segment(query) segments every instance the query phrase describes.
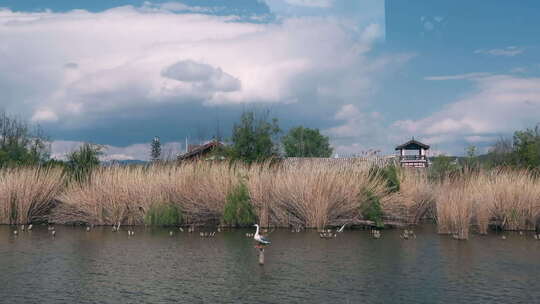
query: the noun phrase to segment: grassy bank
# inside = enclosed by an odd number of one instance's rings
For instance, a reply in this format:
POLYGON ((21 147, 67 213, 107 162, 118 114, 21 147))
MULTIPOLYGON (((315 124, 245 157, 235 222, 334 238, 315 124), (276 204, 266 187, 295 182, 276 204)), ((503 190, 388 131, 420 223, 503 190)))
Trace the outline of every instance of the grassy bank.
POLYGON ((440 233, 451 234, 460 239, 467 239, 471 229, 486 234, 490 226, 506 230, 533 230, 540 215, 540 183, 531 172, 503 170, 460 172, 442 179, 430 180, 428 172, 421 170, 373 170, 363 162, 340 164, 311 161, 307 162, 277 164, 265 163, 252 165, 204 162, 173 165, 101 167, 92 171, 87 178, 79 182, 66 178, 60 169, 19 168, 0 170, 0 224, 22 224, 41 221, 60 223, 85 223, 99 225, 168 225, 221 223, 247 225, 251 220, 274 226, 298 226, 318 228, 342 224, 396 222, 404 224, 416 224, 425 219, 436 220, 440 233))

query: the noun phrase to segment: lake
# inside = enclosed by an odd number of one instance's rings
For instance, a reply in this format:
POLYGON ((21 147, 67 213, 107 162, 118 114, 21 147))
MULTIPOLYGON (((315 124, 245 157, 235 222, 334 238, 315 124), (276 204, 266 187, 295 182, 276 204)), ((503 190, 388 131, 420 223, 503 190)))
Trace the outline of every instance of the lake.
POLYGON ((447 236, 437 235, 432 224, 415 228, 417 238, 413 240, 401 240, 399 230, 384 230, 381 239, 372 239, 368 231, 346 231, 333 239, 321 239, 315 230, 293 233, 287 230, 276 230, 268 236, 273 242, 265 251, 265 266, 258 265, 257 251, 245 233, 255 231, 240 229, 219 233, 213 238, 201 238, 199 234, 175 231, 174 236, 168 236, 171 229, 136 227, 134 236, 128 236, 124 226, 121 232, 112 232, 110 227, 99 227, 87 233, 83 227, 56 227, 56 238, 51 236, 46 226, 37 226, 30 232, 19 232, 18 236, 13 235, 14 226, 0 226, 0 302, 5 303, 496 303, 538 303, 540 296, 540 241, 535 241, 531 234, 506 233, 508 239, 502 240, 499 235, 473 236, 467 241, 456 241, 447 236))

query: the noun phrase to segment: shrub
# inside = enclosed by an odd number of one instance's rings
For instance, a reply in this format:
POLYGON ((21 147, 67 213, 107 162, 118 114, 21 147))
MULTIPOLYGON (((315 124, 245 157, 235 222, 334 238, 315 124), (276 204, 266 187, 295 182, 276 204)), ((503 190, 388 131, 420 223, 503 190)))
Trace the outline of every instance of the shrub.
POLYGON ((400 188, 400 181, 398 175, 398 168, 393 165, 383 167, 378 167, 378 166, 370 168, 370 174, 371 178, 381 178, 385 183, 388 192, 391 193, 399 192, 400 188))
POLYGON ((150 225, 169 226, 180 225, 182 222, 182 212, 180 207, 174 204, 168 203, 163 203, 159 204, 153 204, 150 208, 145 214, 144 219, 145 224, 150 225))
POLYGON ((227 196, 226 203, 224 207, 223 218, 224 222, 230 225, 246 225, 254 223, 256 220, 256 216, 252 206, 250 197, 248 189, 246 185, 242 182, 235 186, 227 196))
POLYGON ((380 228, 384 227, 382 219, 383 213, 379 198, 372 192, 368 190, 364 190, 363 192, 365 199, 362 203, 360 207, 362 216, 366 219, 375 222, 375 225, 380 228))

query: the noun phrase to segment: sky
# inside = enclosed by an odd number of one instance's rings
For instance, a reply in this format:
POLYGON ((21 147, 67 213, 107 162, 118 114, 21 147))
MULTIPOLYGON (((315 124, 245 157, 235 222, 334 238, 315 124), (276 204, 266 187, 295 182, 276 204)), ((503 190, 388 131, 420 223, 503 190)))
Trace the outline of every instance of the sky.
POLYGON ((433 0, 186 0, 182 1, 72 0, 0 0, 0 109, 41 126, 52 139, 52 156, 61 158, 85 141, 106 145, 105 159, 148 159, 152 137, 160 136, 165 154, 173 155, 185 149, 185 142, 199 143, 218 135, 229 138, 233 125, 244 111, 254 111, 278 118, 283 131, 298 125, 319 129, 329 138, 338 155, 360 154, 369 150, 380 150, 383 155, 393 153, 394 147, 413 137, 431 146, 431 154, 463 155, 468 146, 475 145, 482 154, 499 138, 511 136, 514 131, 534 126, 540 122, 540 17, 540 3, 535 0, 510 1, 500 0, 453 1, 433 0))

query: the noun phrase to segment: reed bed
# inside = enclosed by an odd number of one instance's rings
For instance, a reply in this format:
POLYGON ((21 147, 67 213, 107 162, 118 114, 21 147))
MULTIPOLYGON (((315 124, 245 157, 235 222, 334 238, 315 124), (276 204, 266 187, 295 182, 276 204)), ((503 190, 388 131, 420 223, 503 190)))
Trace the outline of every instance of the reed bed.
POLYGON ((272 220, 282 225, 286 223, 299 226, 322 229, 327 226, 351 222, 361 218, 359 205, 365 200, 366 193, 370 192, 376 195, 384 195, 384 183, 381 179, 370 177, 369 169, 365 162, 360 162, 342 166, 334 164, 321 162, 299 162, 290 164, 277 168, 269 175, 263 171, 250 176, 251 186, 250 191, 257 194, 254 196, 256 204, 260 207, 269 207, 269 212, 272 216, 272 220), (269 198, 271 203, 266 203, 269 198))
POLYGON ((0 224, 25 224, 37 221, 46 221, 52 209, 55 205, 55 199, 60 193, 64 184, 64 178, 62 170, 46 168, 33 168, 26 167, 22 168, 7 168, 0 170, 0 224))
POLYGON ((429 181, 426 170, 404 169, 396 171, 400 185, 398 193, 390 191, 384 177, 372 174, 368 163, 350 161, 344 164, 312 160, 248 165, 223 162, 187 162, 172 165, 100 167, 94 170, 84 182, 67 181, 60 169, 34 168, 0 168, 0 224, 23 224, 38 221, 47 221, 59 223, 86 223, 98 225, 133 225, 148 224, 148 217, 152 217, 151 224, 162 214, 169 213, 167 223, 202 224, 222 220, 228 196, 241 182, 247 187, 252 208, 262 226, 321 228, 348 223, 352 224, 365 222, 361 205, 375 196, 379 201, 384 220, 417 225, 422 219, 431 218, 437 222, 439 233, 451 234, 460 239, 468 238, 470 227, 476 227, 481 234, 488 233, 490 227, 498 227, 505 230, 532 230, 540 217, 540 181, 528 170, 500 170, 466 172, 436 181, 429 181))
POLYGON ((411 225, 418 224, 422 219, 433 218, 433 212, 435 201, 434 185, 429 181, 427 171, 408 168, 402 168, 397 171, 400 188, 399 192, 394 193, 390 193, 384 197, 382 201, 383 207, 387 217, 395 220, 399 220, 411 225))
POLYGON ((495 170, 487 172, 482 171, 472 172, 466 172, 461 175, 446 179, 441 183, 437 185, 436 203, 437 209, 437 221, 439 233, 452 233, 460 239, 467 239, 470 225, 477 225, 479 234, 487 234, 490 225, 503 230, 531 230, 535 228, 535 224, 540 215, 540 183, 536 177, 526 170, 495 170))

